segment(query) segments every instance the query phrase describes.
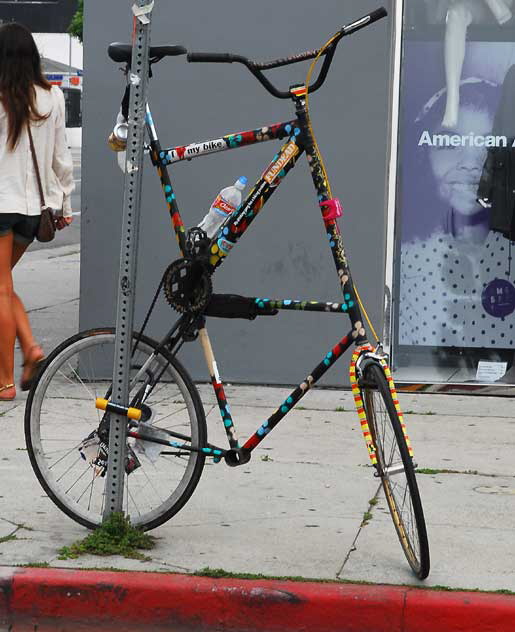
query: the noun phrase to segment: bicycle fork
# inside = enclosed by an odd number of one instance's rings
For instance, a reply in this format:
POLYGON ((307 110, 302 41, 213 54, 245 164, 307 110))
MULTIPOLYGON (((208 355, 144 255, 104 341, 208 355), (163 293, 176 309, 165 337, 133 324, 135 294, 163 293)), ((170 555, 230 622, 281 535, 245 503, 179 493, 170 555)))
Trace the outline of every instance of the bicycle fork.
MULTIPOLYGON (((408 450, 409 456, 413 458, 413 451, 401 410, 395 386, 391 372, 384 356, 377 353, 369 343, 356 347, 352 356, 349 371, 350 380, 354 401, 359 418, 362 431, 369 457, 373 466, 378 468, 378 464, 376 448, 373 438, 371 434, 362 397, 362 392, 359 384, 359 380, 363 375, 361 367, 362 363, 368 359, 377 363, 380 365, 385 375, 396 411, 398 416, 408 450)), ((388 474, 397 474, 392 467, 388 474)))

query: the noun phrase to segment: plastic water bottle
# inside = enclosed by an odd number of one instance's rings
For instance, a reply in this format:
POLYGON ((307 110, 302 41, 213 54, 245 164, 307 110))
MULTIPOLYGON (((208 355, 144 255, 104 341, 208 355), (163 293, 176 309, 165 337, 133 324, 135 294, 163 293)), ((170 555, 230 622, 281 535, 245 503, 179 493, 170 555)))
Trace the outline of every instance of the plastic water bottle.
POLYGON ((242 192, 247 182, 247 178, 243 176, 238 179, 234 185, 222 189, 213 202, 208 212, 198 226, 207 234, 208 238, 212 239, 216 234, 218 230, 230 215, 240 206, 242 199, 242 192))

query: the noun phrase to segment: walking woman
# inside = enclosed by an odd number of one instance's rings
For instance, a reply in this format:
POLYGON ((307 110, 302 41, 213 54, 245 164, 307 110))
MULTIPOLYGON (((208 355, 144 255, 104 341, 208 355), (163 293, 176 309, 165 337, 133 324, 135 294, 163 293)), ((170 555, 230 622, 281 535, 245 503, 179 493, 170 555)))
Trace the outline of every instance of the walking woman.
POLYGON ((45 354, 33 336, 28 317, 22 302, 13 289, 12 270, 36 235, 40 220, 41 204, 35 165, 31 150, 28 129, 30 127, 46 205, 63 213, 55 222, 58 230, 68 226, 72 220, 70 197, 74 187, 72 158, 65 139, 65 111, 64 96, 60 89, 49 84, 42 74, 40 56, 31 33, 20 24, 11 23, 0 26, 0 401, 13 400, 17 394, 14 379, 14 345, 17 336, 23 355, 23 367, 20 390, 28 390, 45 354))

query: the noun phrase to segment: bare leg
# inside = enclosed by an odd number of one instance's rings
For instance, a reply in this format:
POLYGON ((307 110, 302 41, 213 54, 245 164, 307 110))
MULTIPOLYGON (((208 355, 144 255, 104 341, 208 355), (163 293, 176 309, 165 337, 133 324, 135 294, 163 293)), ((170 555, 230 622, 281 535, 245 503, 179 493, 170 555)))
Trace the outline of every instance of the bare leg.
MULTIPOLYGON (((22 380, 27 379, 35 362, 44 357, 44 354, 41 348, 34 339, 27 313, 21 300, 17 294, 13 291, 12 307, 16 326, 16 334, 21 347, 24 359, 24 368, 22 380)), ((11 268, 13 268, 27 249, 27 245, 14 241, 13 246, 11 262, 11 268)))
POLYGON ((26 360, 29 358, 31 351, 35 346, 39 346, 34 339, 29 320, 23 304, 17 293, 13 292, 13 298, 12 305, 14 317, 16 325, 16 335, 19 341, 23 355, 26 360))
MULTIPOLYGON (((0 237, 0 387, 14 383, 14 346, 16 334, 16 326, 13 309, 13 287, 11 271, 11 262, 13 243, 13 233, 0 237)), ((1 391, 0 399, 12 399, 16 392, 14 387, 1 391)))
POLYGON ((499 24, 503 24, 509 21, 512 17, 512 13, 510 9, 512 5, 512 0, 484 0, 490 9, 499 24))
POLYGON ((463 64, 465 55, 466 37, 468 27, 472 22, 473 17, 470 9, 465 3, 455 2, 450 7, 447 13, 444 50, 447 93, 446 107, 442 123, 443 127, 452 128, 456 127, 458 121, 459 101, 459 88, 463 64))

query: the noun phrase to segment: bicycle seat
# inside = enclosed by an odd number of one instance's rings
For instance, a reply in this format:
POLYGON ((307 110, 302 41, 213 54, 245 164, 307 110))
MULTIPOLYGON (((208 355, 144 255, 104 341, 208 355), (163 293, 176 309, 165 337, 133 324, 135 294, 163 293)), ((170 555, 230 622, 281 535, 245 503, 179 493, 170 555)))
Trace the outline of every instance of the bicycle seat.
MULTIPOLYGON (((177 45, 175 46, 156 46, 150 47, 149 57, 152 64, 166 57, 181 55, 186 54, 187 51, 183 46, 177 45)), ((130 63, 132 58, 132 45, 123 43, 116 42, 110 44, 108 48, 108 54, 111 59, 116 62, 125 62, 130 63)))

